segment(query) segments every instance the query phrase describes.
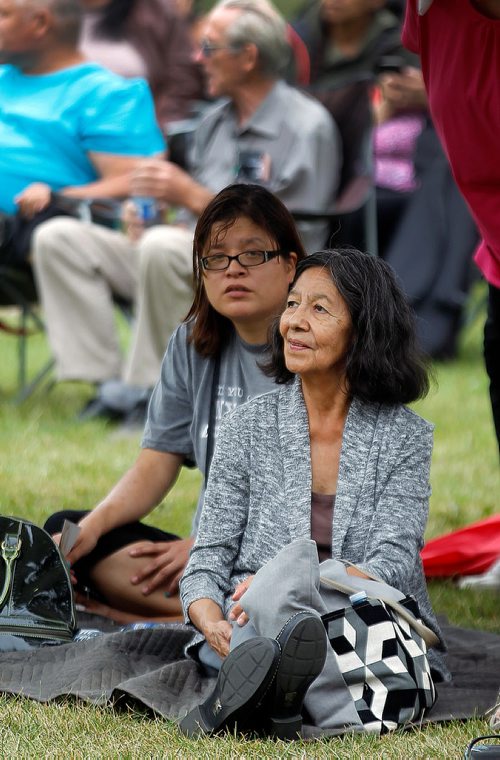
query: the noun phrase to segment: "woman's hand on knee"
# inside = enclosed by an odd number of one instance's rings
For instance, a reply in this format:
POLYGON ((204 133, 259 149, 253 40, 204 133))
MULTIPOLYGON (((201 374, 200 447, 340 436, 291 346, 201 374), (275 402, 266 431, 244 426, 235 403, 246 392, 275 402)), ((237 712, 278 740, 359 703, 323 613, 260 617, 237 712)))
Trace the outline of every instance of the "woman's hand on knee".
POLYGON ((150 557, 151 561, 144 564, 130 580, 133 586, 143 583, 142 593, 147 596, 160 587, 171 595, 177 593, 179 580, 185 568, 193 542, 193 538, 162 542, 153 542, 149 541, 139 542, 129 549, 130 556, 135 558, 150 557))
POLYGON ((204 627, 202 632, 205 636, 206 640, 209 645, 219 656, 223 658, 227 656, 229 652, 230 643, 232 632, 232 627, 229 622, 223 620, 221 621, 207 623, 204 627))

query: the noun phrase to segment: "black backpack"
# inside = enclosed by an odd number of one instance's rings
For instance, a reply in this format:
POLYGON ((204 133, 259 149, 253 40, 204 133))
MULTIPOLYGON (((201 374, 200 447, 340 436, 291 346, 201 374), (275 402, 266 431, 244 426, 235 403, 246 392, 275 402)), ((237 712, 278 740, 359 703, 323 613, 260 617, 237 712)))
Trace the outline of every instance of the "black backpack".
POLYGON ((72 640, 76 626, 75 612, 72 588, 69 571, 57 545, 45 530, 23 519, 0 516, 0 650, 26 649, 43 644, 58 644, 72 640))

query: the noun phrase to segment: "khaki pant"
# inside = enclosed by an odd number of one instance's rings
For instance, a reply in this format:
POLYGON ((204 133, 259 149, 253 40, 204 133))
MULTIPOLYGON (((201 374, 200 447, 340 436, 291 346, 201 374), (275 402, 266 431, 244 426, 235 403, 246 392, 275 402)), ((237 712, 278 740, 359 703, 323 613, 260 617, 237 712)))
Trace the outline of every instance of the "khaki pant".
POLYGON ((47 221, 36 229, 33 240, 33 261, 38 290, 45 316, 49 341, 56 363, 56 372, 58 380, 80 380, 97 383, 120 377, 128 384, 148 388, 154 385, 158 377, 161 361, 170 335, 187 312, 192 300, 192 233, 181 228, 164 225, 148 229, 137 245, 133 244, 120 232, 71 218, 61 217, 47 221), (114 296, 135 301, 136 317, 129 354, 124 369, 115 320, 114 296))

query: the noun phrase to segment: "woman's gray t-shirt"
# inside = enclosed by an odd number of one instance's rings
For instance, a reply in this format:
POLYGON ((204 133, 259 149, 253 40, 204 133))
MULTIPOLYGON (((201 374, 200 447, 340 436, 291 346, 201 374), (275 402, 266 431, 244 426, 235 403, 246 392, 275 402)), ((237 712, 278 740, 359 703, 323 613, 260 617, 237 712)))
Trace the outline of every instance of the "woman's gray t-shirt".
POLYGON ((204 494, 207 463, 207 447, 208 443, 212 453, 219 422, 225 414, 253 397, 275 390, 276 386, 271 378, 266 377, 257 365, 266 358, 266 345, 249 345, 239 337, 234 329, 222 351, 218 369, 217 388, 214 388, 216 368, 216 360, 202 357, 188 340, 190 326, 184 322, 176 330, 170 340, 162 363, 160 377, 152 394, 141 447, 163 452, 183 454, 187 460, 196 464, 204 476, 204 482, 201 490, 193 523, 193 533, 196 533, 204 494), (208 425, 212 418, 215 429, 209 444, 208 425))

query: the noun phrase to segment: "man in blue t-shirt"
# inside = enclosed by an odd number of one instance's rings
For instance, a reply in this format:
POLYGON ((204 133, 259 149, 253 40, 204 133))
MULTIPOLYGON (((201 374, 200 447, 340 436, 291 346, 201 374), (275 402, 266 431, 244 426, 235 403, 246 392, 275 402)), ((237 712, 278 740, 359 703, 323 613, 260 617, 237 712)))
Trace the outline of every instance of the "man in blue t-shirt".
POLYGON ((18 210, 28 219, 49 205, 52 191, 79 198, 128 196, 129 192, 129 173, 140 157, 162 155, 165 146, 155 118, 153 101, 147 84, 141 80, 128 81, 95 64, 87 62, 77 49, 81 17, 80 3, 75 0, 0 0, 0 210, 9 215, 18 210))

